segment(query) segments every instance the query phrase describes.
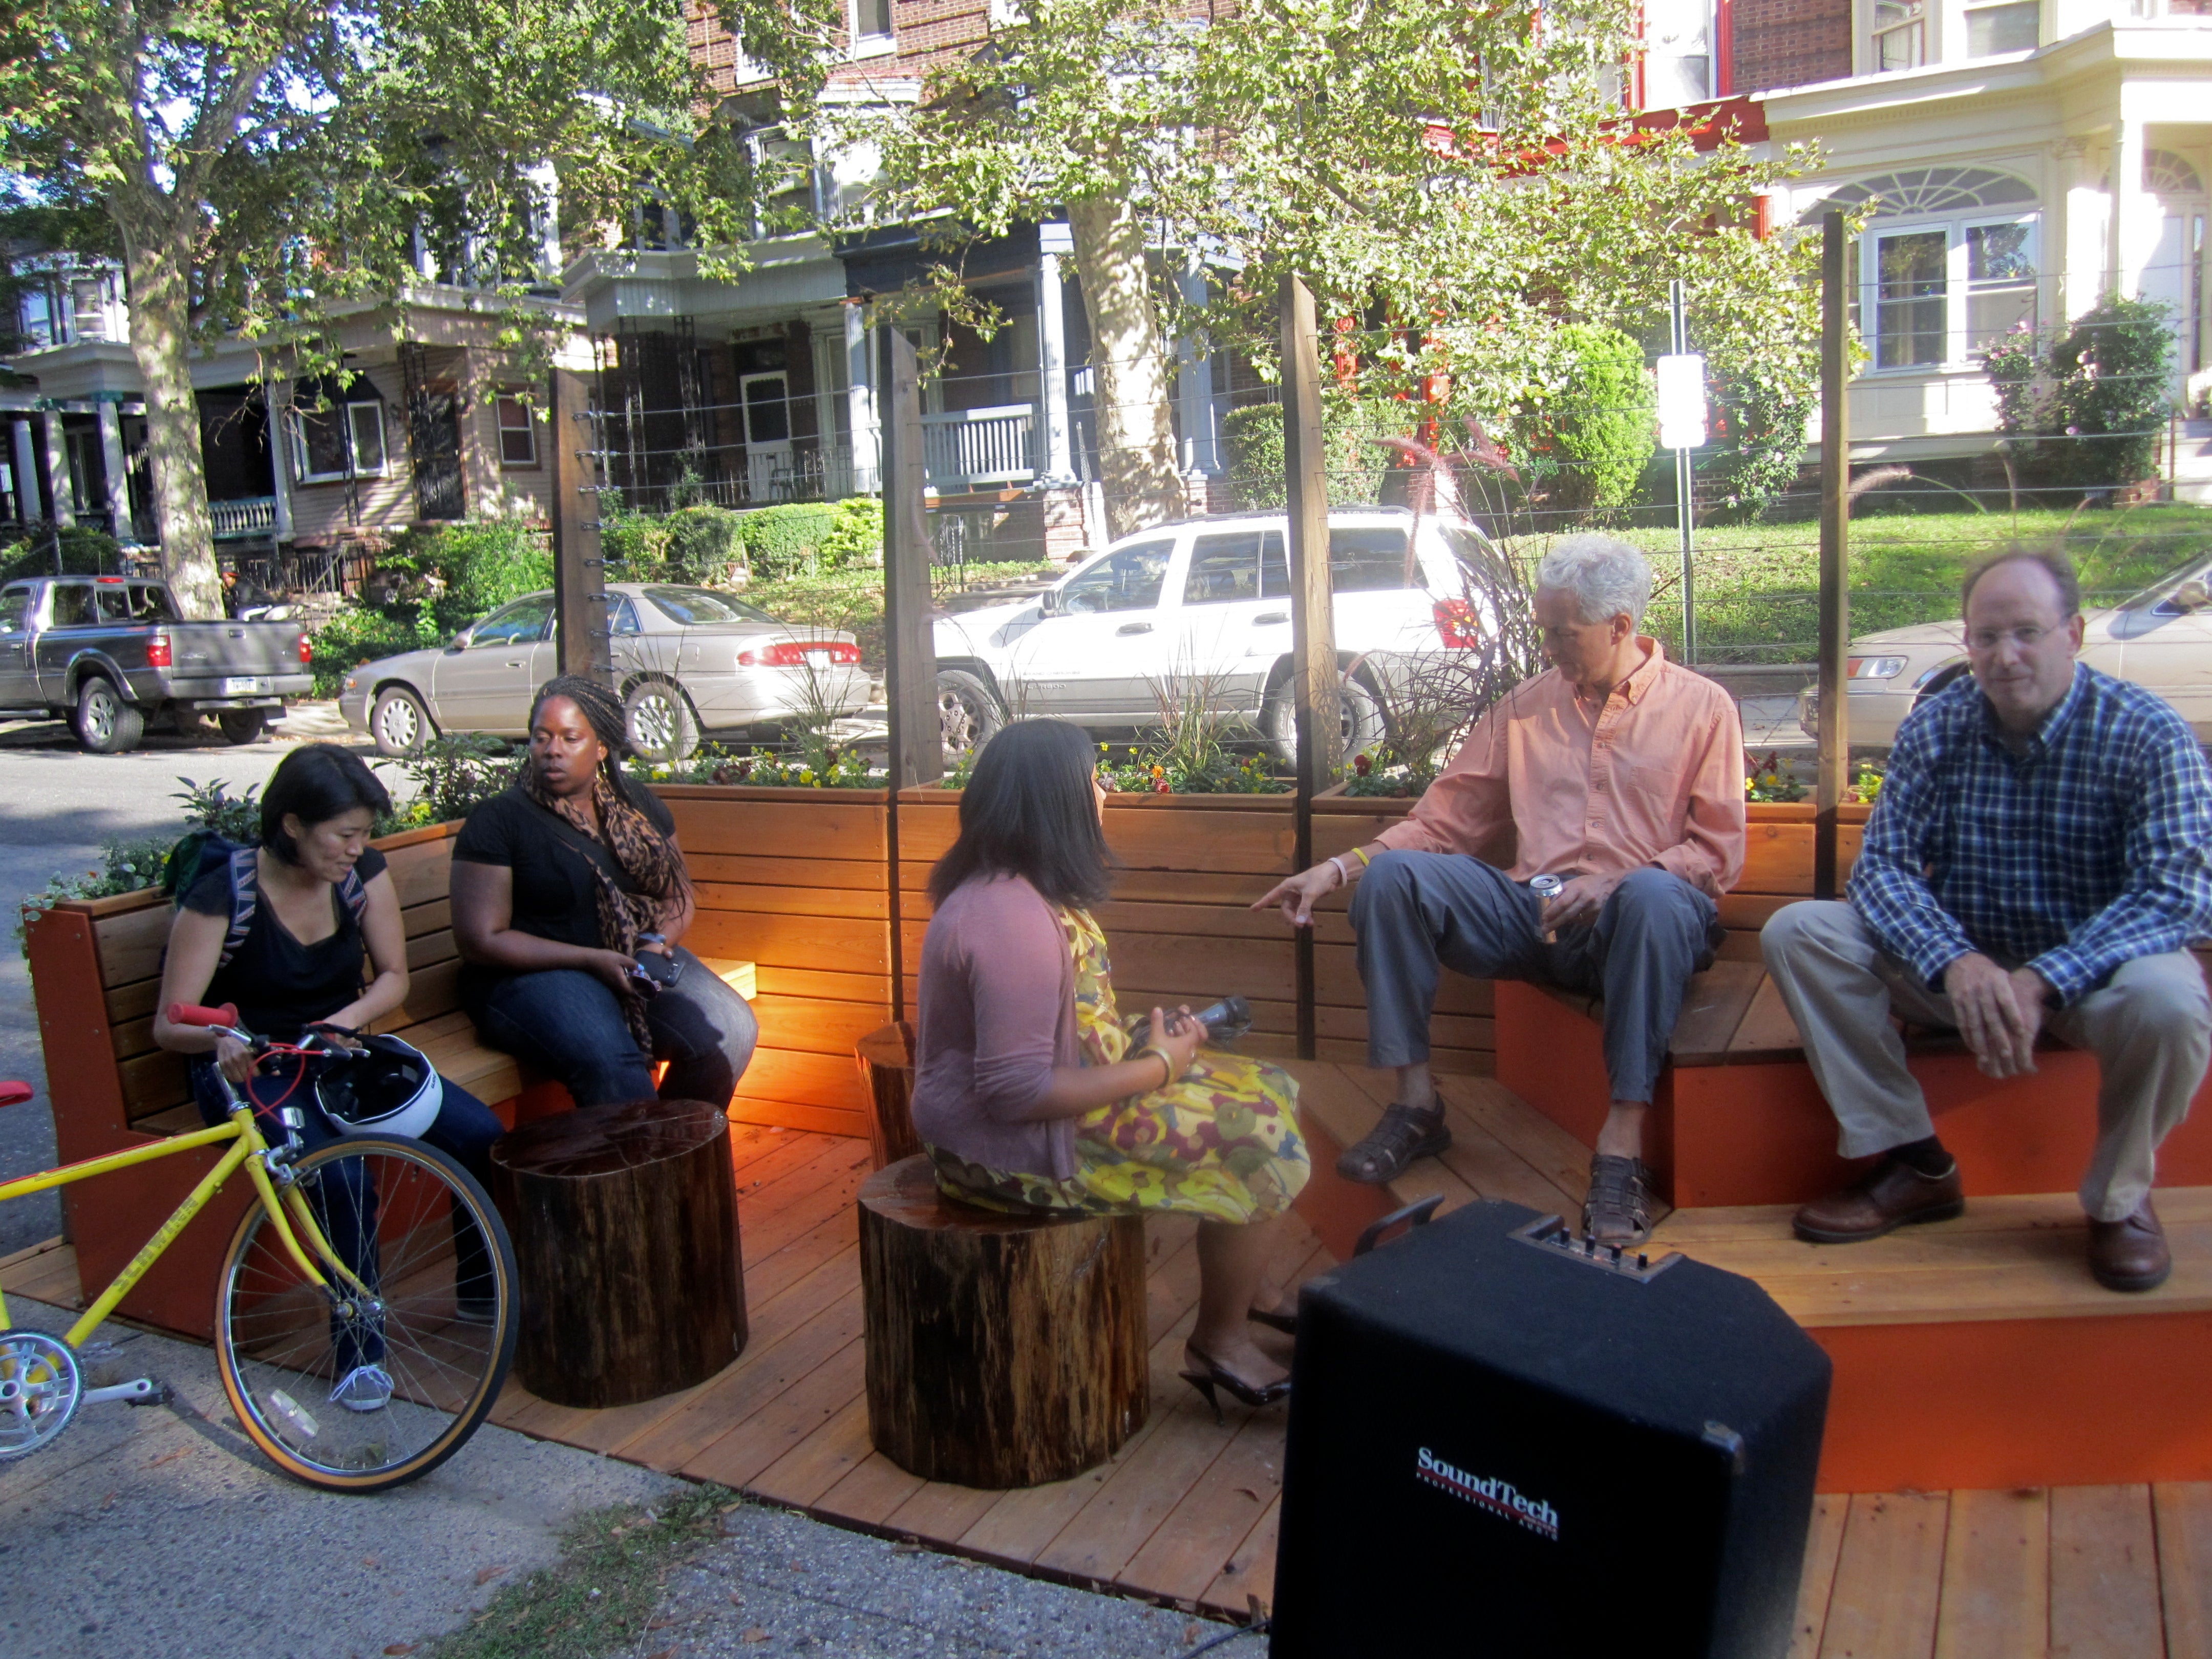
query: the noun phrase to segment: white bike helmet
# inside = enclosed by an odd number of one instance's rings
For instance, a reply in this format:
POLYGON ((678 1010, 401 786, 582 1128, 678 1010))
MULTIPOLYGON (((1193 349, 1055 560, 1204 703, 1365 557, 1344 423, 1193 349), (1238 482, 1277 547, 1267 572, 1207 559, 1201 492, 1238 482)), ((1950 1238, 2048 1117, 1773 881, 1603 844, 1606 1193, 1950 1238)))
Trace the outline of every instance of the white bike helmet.
POLYGON ((419 1138, 436 1120, 442 1101, 442 1083, 434 1067, 421 1052, 395 1036, 379 1035, 362 1037, 361 1048, 332 1054, 318 1061, 314 1086, 315 1100, 334 1128, 343 1134, 374 1133, 419 1138))

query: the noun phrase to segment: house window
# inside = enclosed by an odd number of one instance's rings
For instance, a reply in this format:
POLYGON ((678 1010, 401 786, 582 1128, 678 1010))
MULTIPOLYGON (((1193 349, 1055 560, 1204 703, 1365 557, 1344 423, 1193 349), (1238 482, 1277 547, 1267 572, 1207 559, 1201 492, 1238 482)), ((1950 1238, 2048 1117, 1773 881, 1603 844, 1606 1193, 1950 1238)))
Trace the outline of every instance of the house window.
POLYGON ((865 49, 872 46, 885 50, 890 46, 893 29, 890 0, 853 0, 852 32, 856 46, 865 49))
POLYGON ((2023 219, 1965 226, 1966 352, 1971 356, 1984 353, 2015 329, 2034 326, 2036 310, 2035 220, 2023 219))
POLYGON ((1872 53, 1875 73, 1884 73, 1920 67, 1926 62, 1925 0, 1874 0, 1872 53))
POLYGON ((1885 230, 1876 227, 1869 234, 1875 368, 1893 369, 1930 367, 1977 359, 2016 329, 2034 327, 2037 312, 2036 218, 2027 216, 1885 230))
POLYGON ((319 410, 296 408, 291 423, 295 474, 300 483, 313 483, 384 475, 386 470, 386 447, 380 401, 360 400, 331 404, 319 410))
POLYGON ((538 464, 531 409, 517 396, 499 396, 495 401, 501 465, 509 467, 532 467, 538 464))
POLYGON ((1646 0, 1643 7, 1644 55, 1642 106, 1650 109, 1678 107, 1712 97, 1712 49, 1713 21, 1711 0, 1646 0))
POLYGON ((1972 58, 2033 49, 2039 44, 2039 0, 2013 0, 2014 3, 1970 7, 1966 13, 1967 56, 1972 58))
POLYGON ((1881 236, 1875 239, 1875 310, 1876 367, 1888 368, 1941 363, 1946 356, 1945 327, 1947 237, 1941 228, 1881 236))

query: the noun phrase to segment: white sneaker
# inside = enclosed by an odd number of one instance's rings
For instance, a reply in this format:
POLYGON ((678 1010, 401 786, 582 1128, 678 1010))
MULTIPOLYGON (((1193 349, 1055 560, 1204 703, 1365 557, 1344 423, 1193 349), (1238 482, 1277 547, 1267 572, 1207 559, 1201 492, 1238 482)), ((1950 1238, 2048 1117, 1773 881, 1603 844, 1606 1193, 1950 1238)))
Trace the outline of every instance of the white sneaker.
POLYGON ((392 1381, 380 1364, 369 1364, 356 1366, 331 1390, 330 1401, 354 1413, 366 1413, 381 1410, 388 1405, 394 1391, 392 1381))

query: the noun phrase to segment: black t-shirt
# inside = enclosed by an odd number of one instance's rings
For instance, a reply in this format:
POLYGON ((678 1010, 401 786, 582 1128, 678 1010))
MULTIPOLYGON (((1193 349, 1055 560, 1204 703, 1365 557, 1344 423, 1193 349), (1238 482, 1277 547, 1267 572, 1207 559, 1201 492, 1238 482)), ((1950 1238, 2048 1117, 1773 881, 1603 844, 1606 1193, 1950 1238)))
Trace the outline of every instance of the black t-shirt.
MULTIPOLYGON (((367 954, 364 937, 333 884, 329 898, 337 926, 332 935, 313 945, 301 945, 278 919, 263 893, 246 937, 228 963, 218 969, 200 1000, 209 1006, 235 1003, 246 1029, 276 1041, 296 1041, 305 1025, 325 1018, 358 999, 367 954)), ((228 868, 219 866, 204 872, 183 896, 183 908, 228 919, 233 910, 228 868)), ((354 869, 364 884, 387 867, 384 855, 373 848, 364 849, 354 869)))
MULTIPOLYGON (((508 868, 513 872, 511 928, 538 937, 588 949, 601 948, 595 868, 603 871, 626 893, 641 890, 604 843, 583 833, 562 817, 534 801, 518 785, 472 809, 454 845, 453 860, 508 868)), ((649 820, 665 836, 674 833, 674 818, 664 803, 643 789, 633 793, 649 820)), ((471 965, 464 979, 471 994, 480 994, 483 986, 504 975, 505 969, 471 965)))

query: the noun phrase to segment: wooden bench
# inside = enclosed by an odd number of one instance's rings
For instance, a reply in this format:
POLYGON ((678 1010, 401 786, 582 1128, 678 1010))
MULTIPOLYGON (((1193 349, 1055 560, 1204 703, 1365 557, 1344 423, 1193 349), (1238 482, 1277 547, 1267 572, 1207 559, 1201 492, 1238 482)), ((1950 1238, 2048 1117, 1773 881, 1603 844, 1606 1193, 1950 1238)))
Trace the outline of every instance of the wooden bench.
MULTIPOLYGON (((158 891, 58 904, 29 928, 29 952, 60 1158, 74 1162, 201 1127, 182 1057, 155 1047, 151 1029, 173 907, 158 891)), ((379 841, 402 906, 410 983, 405 1003, 375 1025, 419 1047, 446 1077, 491 1104, 508 1125, 568 1106, 562 1085, 528 1076, 512 1056, 482 1044, 459 1001, 460 963, 452 937, 448 888, 455 823, 406 832, 379 841)), ((203 1151, 63 1188, 64 1215, 85 1284, 102 1286, 135 1255, 150 1228, 216 1161, 216 1152, 203 1151)), ((123 1303, 124 1315, 203 1337, 211 1333, 212 1286, 231 1230, 249 1192, 242 1182, 221 1197, 123 1303)), ((751 963, 710 959, 706 963, 745 995, 753 992, 751 963)))
MULTIPOLYGON (((1855 1169, 1836 1153, 1836 1122, 1805 1061, 1801 1036, 1763 963, 1725 958, 1692 981, 1655 1096, 1645 1152, 1663 1194, 1676 1206, 1797 1204, 1843 1183, 1855 1169)), ((1960 1041, 1950 1033, 1907 1031, 1909 1061, 1973 1197, 2070 1191, 2079 1182, 2094 1149, 2098 1068, 2094 1056, 2045 1037, 2034 1075, 2002 1081, 1984 1077, 1960 1041)), ((1602 1052, 1602 1002, 1538 985, 1498 983, 1498 1080, 1587 1145, 1592 1145, 1610 1103, 1602 1052)), ((2168 1138, 2159 1158, 2161 1185, 2212 1185, 2212 1083, 2206 1085, 2190 1119, 2168 1138)))

